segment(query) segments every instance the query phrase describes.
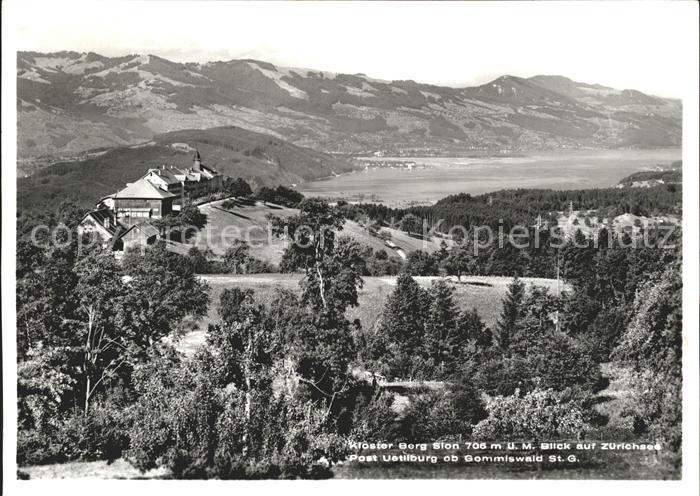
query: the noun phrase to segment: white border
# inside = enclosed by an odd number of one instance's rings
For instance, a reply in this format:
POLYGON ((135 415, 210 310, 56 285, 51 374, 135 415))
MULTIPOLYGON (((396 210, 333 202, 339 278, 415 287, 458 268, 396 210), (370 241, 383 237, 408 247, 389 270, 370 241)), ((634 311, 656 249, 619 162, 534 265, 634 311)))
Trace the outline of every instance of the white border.
POLYGON ((699 467, 700 413, 699 390, 700 344, 699 335, 700 327, 699 310, 700 294, 699 287, 700 267, 699 263, 700 247, 699 231, 700 227, 700 198, 699 194, 700 174, 699 140, 700 134, 698 113, 700 108, 699 93, 700 89, 699 74, 699 60, 700 56, 698 18, 700 6, 696 1, 680 5, 687 12, 687 24, 678 29, 686 29, 688 47, 692 47, 687 59, 688 76, 683 97, 683 286, 683 407, 683 489, 690 494, 698 494, 700 487, 699 467))
POLYGON ((7 494, 17 494, 17 489, 14 485, 16 474, 17 395, 16 344, 16 307, 15 303, 16 287, 15 269, 16 259, 16 140, 17 136, 16 117, 16 64, 15 35, 12 23, 7 21, 12 18, 12 10, 14 3, 2 4, 2 149, 1 181, 2 185, 2 247, 0 255, 1 269, 2 310, 3 424, 3 492, 7 494))
MULTIPOLYGON (((698 174, 698 2, 673 2, 666 6, 683 12, 685 21, 676 28, 684 31, 687 45, 677 53, 669 53, 669 57, 677 57, 688 69, 683 101, 684 221, 684 293, 684 376, 683 481, 595 481, 587 480, 563 481, 497 480, 439 481, 412 480, 287 482, 161 481, 143 481, 45 480, 17 481, 15 452, 16 434, 16 335, 15 284, 16 138, 16 36, 12 22, 15 0, 2 3, 2 230, 3 419, 3 492, 11 495, 20 494, 29 495, 99 493, 103 495, 144 494, 159 491, 185 495, 204 490, 213 494, 273 490, 296 493, 346 494, 367 491, 378 492, 385 490, 395 493, 482 492, 542 493, 596 494, 631 493, 643 495, 674 494, 698 494, 698 383, 699 351, 698 330, 699 275, 698 256, 700 249, 698 238, 699 217, 698 174)), ((632 16, 620 22, 634 22, 634 5, 630 5, 632 16)), ((595 27, 591 27, 593 37, 595 27)))

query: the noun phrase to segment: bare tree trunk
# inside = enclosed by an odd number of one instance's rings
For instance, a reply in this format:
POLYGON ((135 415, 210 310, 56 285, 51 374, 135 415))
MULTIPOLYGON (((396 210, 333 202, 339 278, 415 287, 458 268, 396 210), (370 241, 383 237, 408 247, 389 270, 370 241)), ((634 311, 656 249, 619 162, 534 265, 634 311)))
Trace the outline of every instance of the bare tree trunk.
MULTIPOLYGON (((325 297, 325 293, 324 282, 322 272, 320 267, 319 252, 319 242, 317 242, 315 246, 315 259, 316 257, 315 266, 316 270, 319 280, 319 290, 320 296, 324 309, 327 309, 327 305, 325 297)), ((323 236, 323 230, 320 235, 323 236)), ((323 239, 321 238, 320 242, 322 243, 323 239)))
POLYGON ((89 403, 90 393, 91 381, 86 369, 86 376, 87 374, 86 383, 86 389, 84 407, 84 415, 87 415, 89 410, 89 403))
POLYGON ((321 298, 324 309, 327 308, 327 305, 325 297, 325 292, 323 276, 319 266, 319 263, 317 261, 316 265, 316 269, 319 279, 319 286, 320 298, 321 298))
POLYGON ((88 308, 88 329, 85 346, 84 371, 86 378, 86 385, 84 407, 84 414, 87 415, 89 408, 89 404, 91 385, 89 365, 92 359, 92 337, 94 318, 94 312, 92 308, 88 308))

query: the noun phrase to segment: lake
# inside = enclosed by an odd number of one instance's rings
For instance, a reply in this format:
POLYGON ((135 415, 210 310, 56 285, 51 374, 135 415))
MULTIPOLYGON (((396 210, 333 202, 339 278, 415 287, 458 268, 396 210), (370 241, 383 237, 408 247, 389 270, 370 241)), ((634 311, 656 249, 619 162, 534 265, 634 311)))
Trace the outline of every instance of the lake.
POLYGON ((479 194, 502 189, 520 188, 577 189, 599 188, 614 186, 624 177, 641 170, 653 168, 659 164, 666 165, 681 158, 681 149, 655 149, 651 150, 623 150, 534 152, 522 157, 492 157, 470 158, 436 157, 367 158, 368 161, 412 161, 416 163, 413 170, 394 168, 372 168, 325 179, 299 184, 298 188, 305 196, 319 196, 357 200, 359 195, 365 195, 364 201, 381 201, 393 206, 404 205, 410 203, 432 203, 448 195, 464 192, 474 194, 479 194), (375 195, 374 200, 369 195, 375 195))

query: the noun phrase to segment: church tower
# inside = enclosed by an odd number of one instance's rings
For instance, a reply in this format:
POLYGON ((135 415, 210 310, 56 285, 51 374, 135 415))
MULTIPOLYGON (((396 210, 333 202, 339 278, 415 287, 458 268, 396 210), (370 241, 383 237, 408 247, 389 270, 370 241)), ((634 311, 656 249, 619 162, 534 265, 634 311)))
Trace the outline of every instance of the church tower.
POLYGON ((193 159, 193 169, 196 171, 201 171, 201 157, 199 152, 197 148, 193 159))

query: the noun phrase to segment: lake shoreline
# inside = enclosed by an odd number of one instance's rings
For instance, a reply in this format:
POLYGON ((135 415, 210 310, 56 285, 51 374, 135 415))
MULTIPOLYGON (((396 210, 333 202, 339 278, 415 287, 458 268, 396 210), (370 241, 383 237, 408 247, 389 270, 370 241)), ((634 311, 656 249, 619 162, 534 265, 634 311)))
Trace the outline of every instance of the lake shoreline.
POLYGON ((659 165, 665 166, 682 158, 681 148, 659 148, 655 149, 636 149, 548 151, 535 151, 515 156, 496 155, 480 157, 367 157, 363 159, 369 162, 398 163, 415 162, 415 167, 370 167, 302 183, 296 187, 306 196, 318 196, 355 202, 371 202, 394 206, 429 205, 449 195, 461 193, 482 194, 500 190, 520 188, 564 190, 614 187, 621 179, 634 172, 653 169, 659 165))

